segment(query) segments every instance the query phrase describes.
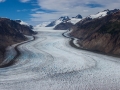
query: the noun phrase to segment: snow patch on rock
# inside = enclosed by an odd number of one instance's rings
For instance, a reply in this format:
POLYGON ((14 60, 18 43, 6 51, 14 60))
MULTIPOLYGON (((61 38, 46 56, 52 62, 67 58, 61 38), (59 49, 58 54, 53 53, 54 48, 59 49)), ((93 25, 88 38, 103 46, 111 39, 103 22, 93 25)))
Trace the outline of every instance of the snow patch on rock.
POLYGON ((104 12, 100 12, 94 15, 90 15, 89 17, 93 19, 97 18, 101 18, 107 15, 107 11, 102 11, 104 12))

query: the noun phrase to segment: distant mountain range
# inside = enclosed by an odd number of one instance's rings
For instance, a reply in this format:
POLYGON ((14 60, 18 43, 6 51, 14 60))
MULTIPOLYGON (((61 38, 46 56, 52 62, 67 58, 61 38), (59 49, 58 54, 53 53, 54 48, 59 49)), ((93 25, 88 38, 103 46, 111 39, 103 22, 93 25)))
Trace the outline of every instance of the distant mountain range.
POLYGON ((44 23, 39 24, 34 27, 35 28, 37 29, 42 27, 52 27, 52 28, 57 29, 58 28, 58 29, 68 29, 68 27, 72 26, 78 22, 82 19, 82 16, 79 14, 77 16, 71 18, 69 18, 69 16, 62 16, 58 19, 51 22, 44 22, 44 23), (62 25, 62 27, 61 26, 60 27, 58 26, 58 27, 55 26, 59 25, 59 24, 62 25), (64 27, 66 25, 66 27, 64 27), (63 26, 64 25, 64 26, 63 26), (60 28, 61 27, 61 28, 60 28))
POLYGON ((74 25, 75 24, 81 20, 82 18, 82 16, 80 15, 76 15, 78 16, 70 18, 67 16, 63 16, 61 17, 57 20, 53 21, 49 24, 45 27, 55 27, 60 24, 63 23, 70 23, 74 25))
POLYGON ((79 14, 76 16, 71 18, 68 16, 62 16, 58 19, 51 22, 46 22, 38 25, 33 28, 35 28, 39 29, 41 27, 51 27, 55 30, 65 30, 69 29, 82 20, 82 21, 86 21, 87 20, 88 21, 89 20, 101 18, 106 16, 107 15, 111 14, 118 11, 119 9, 110 10, 108 9, 103 11, 102 11, 92 15, 90 15, 84 18, 79 14))

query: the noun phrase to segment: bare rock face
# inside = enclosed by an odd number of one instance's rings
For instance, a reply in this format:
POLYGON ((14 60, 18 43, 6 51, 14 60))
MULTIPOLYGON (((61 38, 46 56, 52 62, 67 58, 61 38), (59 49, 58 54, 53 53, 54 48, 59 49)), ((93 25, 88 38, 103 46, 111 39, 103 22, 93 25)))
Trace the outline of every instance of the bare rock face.
POLYGON ((65 30, 69 29, 74 25, 71 23, 67 22, 65 23, 61 23, 57 25, 54 29, 57 30, 65 30))
POLYGON ((73 30, 70 34, 70 35, 75 37, 79 39, 79 42, 78 43, 84 48, 90 50, 98 51, 103 52, 109 54, 111 54, 120 55, 120 11, 117 11, 117 12, 109 14, 106 16, 102 18, 92 19, 91 20, 86 18, 86 19, 83 20, 76 24, 73 28, 73 30))

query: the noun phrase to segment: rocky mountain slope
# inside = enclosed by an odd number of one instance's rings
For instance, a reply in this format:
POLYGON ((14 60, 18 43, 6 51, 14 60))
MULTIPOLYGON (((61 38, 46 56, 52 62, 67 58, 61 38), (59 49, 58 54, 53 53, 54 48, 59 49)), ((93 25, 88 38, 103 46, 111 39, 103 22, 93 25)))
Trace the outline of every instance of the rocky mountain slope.
MULTIPOLYGON (((31 30, 25 30, 28 31, 28 34, 32 33, 31 34, 33 33, 32 28, 33 30, 33 26, 28 24, 28 23, 25 22, 21 20, 14 20, 25 28, 29 28, 31 30)), ((26 34, 27 34, 27 33, 26 32, 26 34)))
POLYGON ((36 33, 30 29, 30 27, 23 25, 20 24, 13 20, 11 20, 7 18, 0 18, 0 63, 1 63, 4 57, 4 55, 6 47, 12 45, 12 44, 20 42, 26 40, 26 37, 23 35, 31 35, 36 33))
POLYGON ((55 26, 54 30, 66 30, 72 27, 73 25, 73 24, 69 22, 63 23, 64 22, 61 23, 56 26, 55 26))
POLYGON ((107 12, 107 14, 101 17, 96 18, 92 19, 89 17, 86 18, 77 23, 73 28, 73 30, 70 34, 70 35, 75 37, 79 39, 78 42, 78 43, 82 48, 95 51, 103 52, 109 54, 111 54, 120 55, 120 10, 117 9, 107 12))

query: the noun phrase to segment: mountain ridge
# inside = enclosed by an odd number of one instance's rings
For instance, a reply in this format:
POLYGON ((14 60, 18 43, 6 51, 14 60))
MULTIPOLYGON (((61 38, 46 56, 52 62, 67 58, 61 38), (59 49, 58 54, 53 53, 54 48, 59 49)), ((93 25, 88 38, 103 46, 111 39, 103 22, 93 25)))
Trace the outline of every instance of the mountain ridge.
POLYGON ((82 48, 95 51, 103 52, 109 54, 120 55, 120 22, 119 24, 120 20, 120 10, 115 11, 117 12, 113 12, 101 18, 89 19, 91 18, 86 18, 83 20, 79 22, 72 28, 74 30, 69 34, 72 36, 76 38, 78 38, 78 43, 82 48))
POLYGON ((22 25, 18 23, 14 20, 11 20, 7 18, 0 18, 0 64, 4 59, 4 55, 6 51, 6 49, 7 47, 12 45, 13 44, 27 40, 27 38, 23 35, 31 35, 35 34, 35 32, 31 30, 31 28, 27 26, 23 25, 22 25))

